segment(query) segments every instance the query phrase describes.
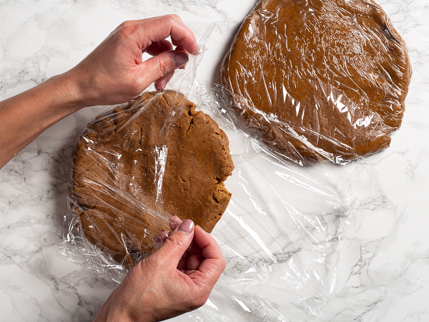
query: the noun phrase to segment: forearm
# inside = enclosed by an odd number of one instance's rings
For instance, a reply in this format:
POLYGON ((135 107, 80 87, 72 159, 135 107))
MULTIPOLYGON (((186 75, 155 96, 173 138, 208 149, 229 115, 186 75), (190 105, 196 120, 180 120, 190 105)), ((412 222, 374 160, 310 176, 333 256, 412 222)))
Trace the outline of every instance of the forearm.
POLYGON ((79 94, 72 81, 72 75, 67 73, 62 75, 52 77, 45 82, 23 93, 8 99, 0 103, 0 168, 2 167, 20 151, 49 127, 53 124, 83 107, 82 103, 79 99, 79 94))

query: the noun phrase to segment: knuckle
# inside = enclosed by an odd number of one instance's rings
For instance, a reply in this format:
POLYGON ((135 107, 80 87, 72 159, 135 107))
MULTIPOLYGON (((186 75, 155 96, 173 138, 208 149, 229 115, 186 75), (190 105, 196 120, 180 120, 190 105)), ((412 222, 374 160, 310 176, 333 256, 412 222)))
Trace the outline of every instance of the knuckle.
POLYGON ((179 238, 170 237, 165 241, 165 245, 166 244, 170 245, 168 246, 174 249, 179 249, 184 247, 184 241, 179 238))
POLYGON ((119 28, 123 28, 129 26, 131 23, 131 21, 127 20, 129 21, 125 21, 121 23, 118 27, 119 28))
POLYGON ((176 22, 182 23, 182 21, 180 17, 181 16, 179 16, 176 14, 171 14, 166 17, 173 23, 177 23, 176 22))
POLYGON ((161 256, 149 256, 149 262, 151 267, 154 268, 163 267, 165 263, 164 262, 164 258, 161 256))
POLYGON ((118 37, 124 39, 128 38, 135 32, 136 26, 135 28, 135 23, 132 21, 125 21, 119 25, 117 29, 118 37))
POLYGON ((126 27, 121 27, 118 31, 118 35, 119 39, 123 40, 124 39, 128 38, 130 35, 129 29, 126 27))
POLYGON ((158 60, 157 61, 157 68, 159 71, 162 77, 166 75, 170 72, 169 63, 166 59, 160 59, 158 60))

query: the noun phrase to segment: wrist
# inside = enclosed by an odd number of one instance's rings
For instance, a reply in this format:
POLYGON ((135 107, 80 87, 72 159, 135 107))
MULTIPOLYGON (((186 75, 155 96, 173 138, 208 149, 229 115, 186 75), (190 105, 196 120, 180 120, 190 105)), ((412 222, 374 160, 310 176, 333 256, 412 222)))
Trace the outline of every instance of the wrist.
POLYGON ((57 91, 56 95, 62 101, 57 105, 60 105, 67 109, 71 110, 74 112, 78 110, 92 105, 89 99, 85 96, 84 86, 82 85, 82 81, 78 74, 73 69, 61 74, 53 77, 48 80, 47 83, 50 82, 55 85, 52 86, 57 91))
POLYGON ((155 322, 159 320, 157 320, 148 315, 142 316, 134 316, 128 312, 124 310, 116 309, 112 309, 111 307, 109 308, 103 312, 102 308, 94 320, 94 322, 113 322, 117 321, 126 322, 155 322))
POLYGON ((136 311, 126 305, 130 303, 123 302, 123 299, 119 300, 112 295, 104 304, 99 311, 97 315, 94 320, 94 322, 113 322, 117 321, 126 322, 154 322, 159 321, 150 314, 150 310, 148 311, 139 309, 137 313, 132 311, 136 311))

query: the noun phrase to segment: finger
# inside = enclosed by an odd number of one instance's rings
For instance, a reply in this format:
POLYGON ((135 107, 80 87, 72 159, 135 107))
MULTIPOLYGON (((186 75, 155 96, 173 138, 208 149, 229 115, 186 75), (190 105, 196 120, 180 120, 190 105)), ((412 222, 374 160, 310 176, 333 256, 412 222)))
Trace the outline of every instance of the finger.
POLYGON ((176 216, 171 217, 169 221, 169 225, 172 232, 173 231, 182 223, 182 221, 179 217, 175 215, 176 216))
MULTIPOLYGON (((174 49, 177 51, 183 51, 187 53, 189 57, 190 52, 189 54, 188 50, 187 52, 185 48, 181 46, 178 46, 174 49)), ((185 69, 187 64, 184 65, 178 68, 181 69, 185 69)))
POLYGON ((156 90, 161 92, 164 91, 165 88, 168 82, 169 81, 170 81, 174 74, 174 71, 170 72, 166 75, 155 81, 155 88, 156 90))
POLYGON ((172 264, 176 268, 179 262, 186 251, 189 247, 192 241, 194 234, 194 224, 192 220, 187 219, 180 225, 178 229, 173 232, 156 253, 157 256, 168 259, 168 262, 172 264))
POLYGON ((201 252, 203 256, 207 259, 218 259, 223 258, 223 255, 219 246, 214 238, 208 233, 203 230, 200 226, 196 226, 195 229, 194 240, 197 245, 201 248, 201 252))
POLYGON ((165 241, 168 237, 169 236, 169 232, 165 230, 162 230, 158 235, 153 238, 153 241, 154 245, 157 249, 160 248, 165 241))
POLYGON ((171 42, 165 39, 160 41, 152 43, 149 47, 146 48, 145 52, 153 56, 157 55, 165 51, 169 51, 173 50, 173 46, 171 42))
POLYGON ((174 51, 166 51, 155 56, 138 65, 140 76, 139 80, 141 87, 147 88, 150 84, 172 72, 177 68, 186 64, 188 60, 188 57, 186 53, 181 51, 180 52, 174 51))
POLYGON ((204 261, 204 258, 202 254, 193 254, 195 255, 191 255, 187 260, 187 269, 190 270, 197 270, 202 262, 204 261))
POLYGON ((197 244, 201 247, 204 260, 199 264, 198 271, 202 272, 206 277, 206 283, 213 286, 219 278, 226 266, 226 261, 223 256, 219 246, 213 237, 202 229, 201 227, 197 226, 194 233, 194 239, 197 244))
POLYGON ((175 15, 166 15, 168 16, 157 17, 153 19, 146 21, 143 20, 139 25, 138 34, 142 50, 146 47, 148 36, 151 42, 152 43, 160 41, 170 36, 171 36, 172 42, 177 46, 181 46, 190 53, 194 54, 198 53, 199 48, 197 44, 196 39, 192 31, 186 26, 183 23, 179 16, 175 15))
MULTIPOLYGON (((171 71, 166 75, 155 81, 155 88, 156 90, 161 92, 164 91, 165 88, 167 84, 171 79, 174 75, 174 71, 171 71)), ((180 46, 175 49, 176 52, 184 52, 188 55, 190 54, 182 47, 180 46)), ((186 62, 185 64, 177 68, 181 69, 185 69, 186 65, 186 62)))
POLYGON ((165 241, 169 236, 169 232, 165 230, 162 230, 160 234, 161 240, 163 244, 165 241))

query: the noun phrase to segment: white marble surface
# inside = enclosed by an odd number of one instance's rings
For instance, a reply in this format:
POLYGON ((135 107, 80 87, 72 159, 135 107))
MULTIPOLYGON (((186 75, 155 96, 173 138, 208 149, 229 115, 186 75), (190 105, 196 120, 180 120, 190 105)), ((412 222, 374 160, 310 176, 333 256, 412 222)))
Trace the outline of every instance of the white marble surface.
MULTIPOLYGON (((311 169, 284 168, 246 151, 241 138, 225 128, 231 137, 236 169, 226 185, 234 196, 226 214, 213 233, 219 241, 229 262, 227 269, 205 308, 175 319, 179 321, 353 321, 429 321, 429 273, 429 154, 429 104, 425 100, 428 95, 429 7, 425 0, 379 0, 407 43, 414 72, 402 128, 394 135, 390 149, 367 159, 341 167, 326 165, 311 169), (258 182, 258 188, 251 188, 247 182, 258 182)), ((62 220, 67 211, 65 202, 72 146, 87 122, 104 108, 96 107, 81 111, 63 120, 45 132, 0 171, 0 321, 91 321, 115 285, 92 272, 57 256, 62 239, 62 220)), ((115 0, 74 1, 68 0, 20 1, 0 0, 0 99, 8 98, 74 66, 122 21, 172 13, 178 13, 199 38, 212 23, 219 22, 212 35, 209 47, 197 73, 197 81, 210 86, 215 81, 219 64, 241 21, 254 5, 256 1, 196 0, 123 1, 115 0)))

